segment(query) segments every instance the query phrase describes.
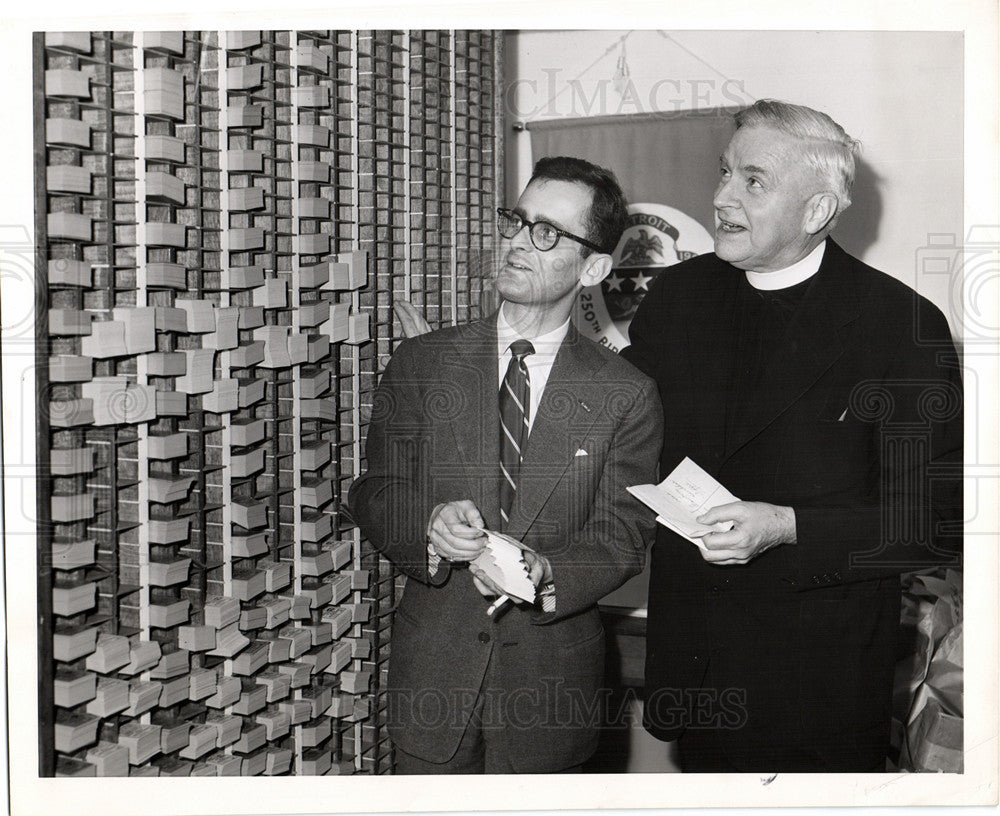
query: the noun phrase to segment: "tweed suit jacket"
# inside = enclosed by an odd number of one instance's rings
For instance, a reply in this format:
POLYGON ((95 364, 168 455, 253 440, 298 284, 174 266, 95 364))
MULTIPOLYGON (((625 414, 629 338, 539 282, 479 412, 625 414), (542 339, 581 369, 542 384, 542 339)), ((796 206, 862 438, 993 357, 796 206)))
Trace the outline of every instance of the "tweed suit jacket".
POLYGON ((654 524, 653 514, 626 492, 626 486, 654 480, 664 424, 655 384, 618 356, 570 329, 555 358, 524 452, 516 495, 505 532, 547 557, 552 565, 556 596, 554 613, 523 604, 503 611, 495 622, 485 614, 489 603, 474 587, 469 570, 444 560, 435 574, 428 573, 426 533, 432 510, 440 503, 465 499, 474 501, 489 528, 500 530, 498 366, 496 317, 423 335, 399 344, 379 383, 367 439, 367 472, 350 488, 350 507, 365 534, 408 578, 394 614, 389 665, 389 734, 404 751, 429 761, 443 762, 453 756, 479 693, 485 694, 483 728, 495 728, 518 772, 558 770, 584 761, 595 749, 602 691, 604 638, 596 603, 641 569, 654 524), (487 689, 483 679, 492 656, 497 682, 487 689))

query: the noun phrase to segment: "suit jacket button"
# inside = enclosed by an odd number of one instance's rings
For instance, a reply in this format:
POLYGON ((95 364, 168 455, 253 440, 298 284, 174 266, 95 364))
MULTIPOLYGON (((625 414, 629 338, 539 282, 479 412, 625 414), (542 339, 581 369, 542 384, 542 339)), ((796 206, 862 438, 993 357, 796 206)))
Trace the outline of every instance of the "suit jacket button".
POLYGON ((482 643, 486 643, 490 642, 490 635, 486 632, 480 632, 478 635, 478 640, 482 643))

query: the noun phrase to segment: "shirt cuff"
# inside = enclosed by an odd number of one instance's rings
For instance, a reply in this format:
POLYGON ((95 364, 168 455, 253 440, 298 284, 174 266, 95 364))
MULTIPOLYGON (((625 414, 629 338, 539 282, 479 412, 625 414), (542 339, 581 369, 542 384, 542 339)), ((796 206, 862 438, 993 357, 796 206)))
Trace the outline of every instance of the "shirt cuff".
POLYGON ((428 576, 435 576, 441 563, 441 557, 436 552, 429 538, 427 541, 427 566, 428 576))
POLYGON ((542 611, 546 613, 555 612, 556 606, 556 596, 554 582, 550 582, 543 585, 539 588, 539 601, 541 604, 542 611))

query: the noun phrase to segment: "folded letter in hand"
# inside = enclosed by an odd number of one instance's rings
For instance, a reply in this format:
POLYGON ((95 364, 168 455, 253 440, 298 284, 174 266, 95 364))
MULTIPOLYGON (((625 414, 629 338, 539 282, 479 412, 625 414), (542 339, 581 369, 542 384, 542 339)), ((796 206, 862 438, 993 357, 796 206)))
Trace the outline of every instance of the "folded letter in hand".
POLYGON ((711 525, 697 523, 696 518, 714 507, 739 500, 716 480, 686 456, 683 461, 658 485, 646 484, 627 487, 630 493, 658 513, 657 521, 703 549, 700 537, 714 531, 724 532, 732 528, 732 522, 719 523, 711 525))
POLYGON ((525 545, 513 538, 491 530, 484 530, 487 540, 485 548, 475 559, 471 561, 471 565, 481 570, 506 594, 513 598, 531 603, 535 602, 535 586, 530 580, 528 568, 521 553, 526 549, 525 545))

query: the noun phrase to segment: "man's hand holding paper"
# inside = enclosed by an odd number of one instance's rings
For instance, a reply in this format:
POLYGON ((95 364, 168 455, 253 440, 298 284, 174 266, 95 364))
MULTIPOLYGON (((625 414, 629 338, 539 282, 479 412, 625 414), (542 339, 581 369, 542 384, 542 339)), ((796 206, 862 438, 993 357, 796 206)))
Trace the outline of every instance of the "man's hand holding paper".
POLYGON ((689 458, 685 458, 659 485, 637 485, 626 489, 658 513, 657 521, 698 546, 705 561, 721 565, 745 564, 764 551, 782 543, 794 543, 796 539, 794 511, 790 508, 763 503, 741 501, 689 458))
POLYGON ((482 516, 474 503, 468 500, 460 500, 438 505, 432 513, 427 533, 429 543, 435 554, 452 561, 470 561, 481 553, 485 545, 482 516))
POLYGON ((703 557, 706 561, 721 565, 745 564, 768 549, 782 543, 796 543, 796 528, 794 511, 791 507, 779 506, 766 503, 737 501, 714 507, 697 518, 699 522, 709 525, 726 524, 730 529, 723 532, 708 532, 701 537, 703 557))
POLYGON ((535 601, 538 587, 551 580, 552 572, 548 560, 526 547, 523 543, 501 533, 485 529, 486 545, 483 552, 469 564, 477 587, 486 598, 502 595, 530 603, 535 601))
POLYGON ((523 558, 529 570, 529 578, 536 588, 548 583, 551 583, 553 579, 552 567, 547 558, 529 549, 525 548, 522 553, 523 558))

